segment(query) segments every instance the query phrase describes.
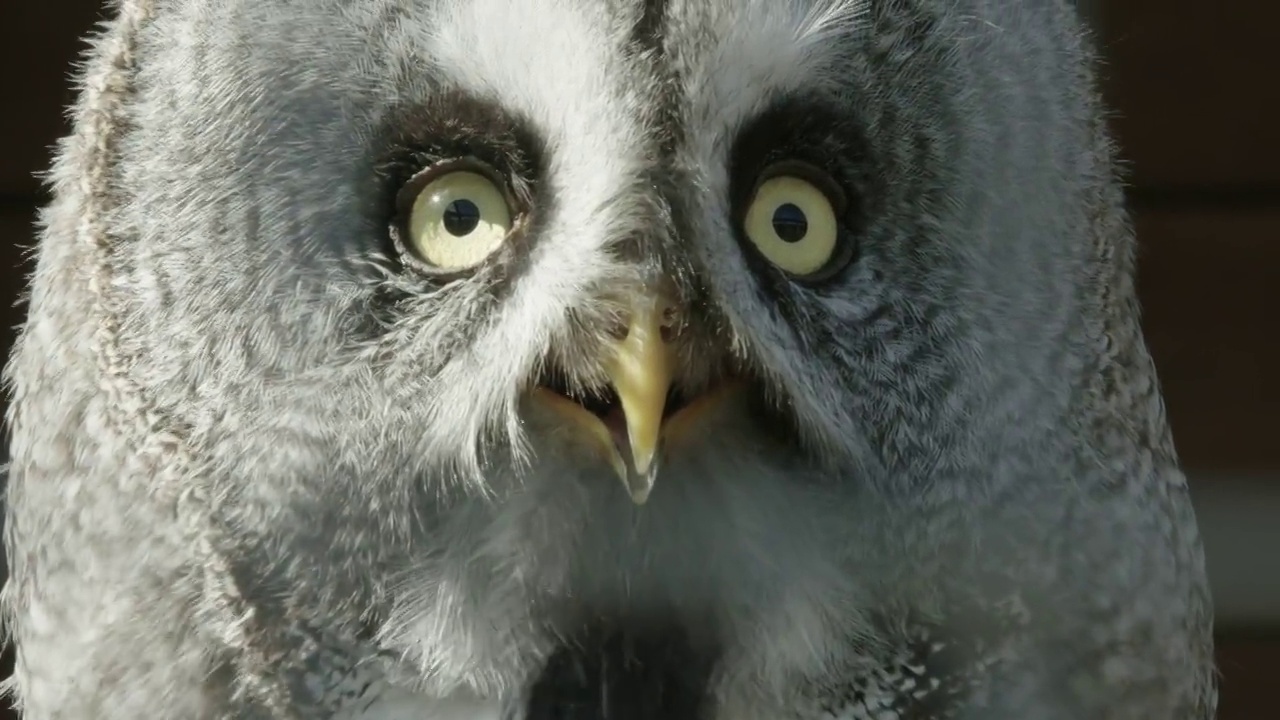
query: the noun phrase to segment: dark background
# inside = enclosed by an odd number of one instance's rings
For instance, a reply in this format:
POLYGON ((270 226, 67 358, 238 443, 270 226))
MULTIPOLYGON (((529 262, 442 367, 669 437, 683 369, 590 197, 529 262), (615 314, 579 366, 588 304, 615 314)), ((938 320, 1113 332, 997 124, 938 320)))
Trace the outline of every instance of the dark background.
MULTIPOLYGON (((1280 672, 1280 421, 1280 117, 1280 3, 1257 0, 1099 0, 1089 3, 1105 59, 1105 91, 1115 112, 1113 125, 1131 167, 1130 199, 1141 244, 1139 286, 1145 310, 1144 326, 1160 372, 1179 449, 1190 475, 1208 551, 1218 613, 1223 720, 1277 718, 1273 687, 1280 672)), ((23 309, 14 304, 24 284, 35 209, 46 200, 36 174, 46 167, 52 142, 67 130, 63 110, 72 98, 67 75, 83 45, 80 39, 103 14, 97 0, 5 1, 0 9, 0 67, 5 75, 0 113, 0 356, 5 358, 23 309)))

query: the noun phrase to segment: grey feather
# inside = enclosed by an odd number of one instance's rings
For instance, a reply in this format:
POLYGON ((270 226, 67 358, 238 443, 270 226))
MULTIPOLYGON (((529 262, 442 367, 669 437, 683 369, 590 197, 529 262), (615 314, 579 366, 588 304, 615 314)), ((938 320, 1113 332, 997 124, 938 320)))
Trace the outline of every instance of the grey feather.
POLYGON ((1140 326, 1133 284, 1134 244, 1093 75, 1090 43, 1067 0, 411 0, 123 0, 86 55, 72 133, 58 149, 24 331, 8 368, 12 462, 4 538, 12 571, 2 606, 18 655, 12 689, 28 720, 149 717, 518 718, 602 716, 631 686, 641 697, 610 717, 792 718, 1211 719, 1215 709, 1210 607, 1199 537, 1140 326), (658 277, 671 285, 681 311, 671 361, 687 393, 743 376, 751 387, 664 456, 651 498, 638 508, 601 461, 527 395, 552 367, 571 388, 599 391, 607 374, 600 358, 626 301, 658 277), (446 280, 417 271, 395 242, 396 193, 423 164, 479 153, 526 213, 519 236, 474 273, 446 280), (766 265, 743 238, 741 204, 761 165, 780 158, 820 166, 849 202, 839 218, 850 261, 821 282, 799 281, 766 265))

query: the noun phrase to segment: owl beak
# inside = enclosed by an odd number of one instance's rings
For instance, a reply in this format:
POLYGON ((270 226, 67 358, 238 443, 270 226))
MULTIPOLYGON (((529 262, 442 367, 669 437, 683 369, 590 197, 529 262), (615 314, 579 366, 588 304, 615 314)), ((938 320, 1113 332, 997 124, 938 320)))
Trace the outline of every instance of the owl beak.
POLYGON ((629 458, 615 465, 636 504, 644 504, 654 485, 667 396, 672 382, 670 346, 664 336, 669 304, 662 295, 645 297, 637 302, 631 312, 625 335, 615 342, 612 355, 606 366, 607 373, 620 402, 625 428, 626 447, 617 450, 629 450, 629 458))

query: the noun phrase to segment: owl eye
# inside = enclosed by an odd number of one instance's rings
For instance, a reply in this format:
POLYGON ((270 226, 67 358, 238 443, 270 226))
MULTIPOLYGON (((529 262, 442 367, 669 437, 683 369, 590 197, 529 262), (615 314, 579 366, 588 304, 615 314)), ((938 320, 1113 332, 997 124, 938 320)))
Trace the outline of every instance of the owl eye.
POLYGON ((408 246, 420 259, 437 269, 446 271, 466 269, 479 264, 500 247, 512 229, 512 213, 504 193, 494 182, 482 174, 466 171, 453 171, 442 175, 424 185, 413 200, 406 227, 408 246))
POLYGON ((827 269, 836 256, 839 245, 839 230, 836 212, 828 195, 809 181, 790 175, 779 175, 767 179, 758 186, 745 214, 744 233, 767 260, 790 275, 801 277, 812 276, 827 269))

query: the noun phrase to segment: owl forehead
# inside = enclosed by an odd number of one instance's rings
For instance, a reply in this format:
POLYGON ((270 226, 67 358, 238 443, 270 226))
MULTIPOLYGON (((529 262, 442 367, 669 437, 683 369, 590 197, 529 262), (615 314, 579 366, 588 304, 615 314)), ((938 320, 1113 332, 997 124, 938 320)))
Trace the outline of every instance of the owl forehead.
MULTIPOLYGON (((436 5, 430 24, 429 53, 436 73, 466 93, 484 98, 526 119, 546 142, 549 185, 557 198, 573 202, 582 216, 615 223, 605 210, 644 184, 645 170, 666 159, 662 155, 683 154, 685 162, 723 176, 733 135, 742 125, 764 110, 771 100, 821 84, 865 12, 866 0, 555 0, 533 3, 522 0, 454 0, 436 5)), ((579 227, 581 237, 601 237, 601 228, 579 227)))

